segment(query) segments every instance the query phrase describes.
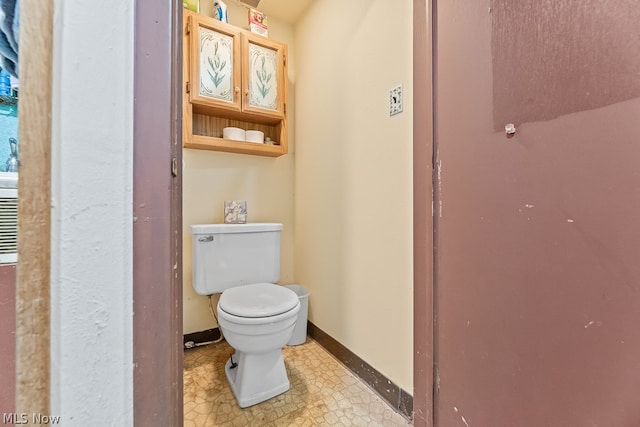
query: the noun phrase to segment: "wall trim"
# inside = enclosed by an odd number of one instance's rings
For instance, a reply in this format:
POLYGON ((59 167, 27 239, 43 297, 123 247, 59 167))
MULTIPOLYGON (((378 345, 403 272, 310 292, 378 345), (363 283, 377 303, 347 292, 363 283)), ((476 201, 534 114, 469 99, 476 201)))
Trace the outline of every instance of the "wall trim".
POLYGON ((16 359, 15 412, 50 414, 50 292, 51 168, 51 135, 53 40, 53 2, 36 0, 23 0, 21 7, 20 38, 20 59, 19 72, 20 82, 18 138, 20 142, 20 162, 18 211, 18 259, 16 285, 16 359))
POLYGON ((385 376, 332 337, 309 321, 308 324, 308 335, 316 341, 346 367, 374 390, 378 395, 395 409, 399 413, 408 419, 412 419, 413 407, 413 397, 407 392, 395 384, 385 376))

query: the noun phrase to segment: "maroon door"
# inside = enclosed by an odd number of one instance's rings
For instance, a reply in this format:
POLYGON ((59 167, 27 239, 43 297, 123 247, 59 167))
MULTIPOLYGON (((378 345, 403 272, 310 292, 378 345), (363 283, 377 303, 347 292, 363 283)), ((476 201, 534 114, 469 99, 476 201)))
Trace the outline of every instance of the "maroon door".
POLYGON ((436 418, 437 426, 498 427, 640 426, 640 53, 640 8, 636 0, 449 0, 436 2, 435 134, 436 162, 435 202, 436 418), (515 125, 515 135, 504 132, 507 124, 515 125))

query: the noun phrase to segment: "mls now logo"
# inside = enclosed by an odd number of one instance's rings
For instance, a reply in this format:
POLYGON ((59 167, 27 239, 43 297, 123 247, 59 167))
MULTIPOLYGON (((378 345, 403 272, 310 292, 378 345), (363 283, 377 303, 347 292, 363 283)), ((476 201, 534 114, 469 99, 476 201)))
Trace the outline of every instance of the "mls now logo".
POLYGON ((33 413, 30 419, 29 414, 25 413, 3 413, 3 424, 15 425, 26 424, 31 423, 37 425, 51 425, 60 423, 60 416, 54 416, 46 415, 38 413, 33 413))

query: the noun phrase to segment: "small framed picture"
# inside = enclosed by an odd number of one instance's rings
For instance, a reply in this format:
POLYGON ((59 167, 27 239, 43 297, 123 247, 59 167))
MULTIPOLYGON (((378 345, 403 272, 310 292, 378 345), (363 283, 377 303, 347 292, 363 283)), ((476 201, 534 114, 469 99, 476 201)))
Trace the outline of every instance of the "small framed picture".
POLYGON ((258 34, 265 37, 268 37, 268 31, 267 16, 255 9, 249 8, 249 27, 251 32, 258 34))
POLYGON ((247 214, 246 201, 241 200, 239 201, 224 201, 224 222, 228 224, 246 224, 247 214))

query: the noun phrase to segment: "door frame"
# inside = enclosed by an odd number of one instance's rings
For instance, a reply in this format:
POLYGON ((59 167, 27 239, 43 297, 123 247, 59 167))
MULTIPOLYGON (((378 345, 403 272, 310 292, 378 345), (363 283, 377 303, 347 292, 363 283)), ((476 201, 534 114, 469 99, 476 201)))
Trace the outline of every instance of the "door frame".
POLYGON ((433 178, 434 106, 434 86, 433 58, 435 37, 434 32, 435 0, 414 0, 413 5, 413 172, 413 220, 414 326, 413 350, 414 354, 413 380, 414 384, 413 405, 413 420, 416 427, 435 426, 434 411, 435 346, 434 297, 434 253, 433 178))
MULTIPOLYGON (((434 308, 433 287, 434 279, 433 218, 432 214, 433 164, 434 85, 433 80, 435 29, 434 23, 436 0, 413 0, 413 97, 414 101, 413 124, 413 184, 414 218, 413 222, 414 260, 414 397, 414 426, 434 426, 434 380, 435 376, 434 357, 434 308)), ((171 23, 176 27, 172 34, 173 50, 158 52, 157 66, 166 65, 167 59, 172 60, 172 98, 171 103, 174 107, 173 141, 180 141, 180 107, 182 83, 181 70, 176 65, 181 64, 181 23, 182 10, 176 1, 171 9, 165 8, 160 11, 170 14, 161 16, 162 22, 171 23)), ((171 367, 173 385, 182 383, 182 310, 181 289, 173 289, 178 294, 163 303, 178 302, 180 319, 174 319, 173 325, 176 338, 171 352, 159 352, 155 354, 157 364, 171 367)), ((140 388, 134 387, 134 410, 136 420, 148 420, 149 413, 141 407, 140 391, 152 385, 154 380, 141 372, 136 378, 140 388)), ((177 407, 163 418, 182 422, 182 386, 173 397, 177 407)), ((181 197, 182 193, 181 182, 179 182, 176 194, 177 200, 171 212, 181 220, 182 215, 181 197)), ((143 321, 138 324, 134 321, 134 330, 146 331, 155 324, 143 321)), ((181 278, 182 248, 180 244, 175 250, 181 278)), ((147 22, 136 20, 136 32, 145 30, 145 24, 153 24, 152 19, 147 22)), ((182 145, 172 146, 173 155, 180 159, 182 145)), ((136 80, 145 78, 145 70, 136 68, 136 80)), ((178 222, 175 229, 181 243, 182 224, 178 222)), ((146 47, 136 43, 136 58, 146 47)), ((138 167, 140 159, 134 156, 134 167, 138 167)), ((134 271, 141 267, 134 257, 134 271)), ((154 0, 138 0, 137 4, 150 2, 154 0)), ((134 236, 134 252, 138 250, 134 236)), ((140 126, 142 132, 146 131, 144 126, 140 126)), ((159 210, 158 215, 167 213, 159 210)), ((172 410, 165 406, 162 410, 172 410)), ((150 246, 149 250, 158 250, 150 246)))
POLYGON ((181 426, 183 422, 183 341, 182 310, 182 32, 182 3, 177 1, 136 0, 135 6, 134 39, 134 92, 133 205, 133 240, 133 359, 134 364, 133 405, 135 426, 181 426))

